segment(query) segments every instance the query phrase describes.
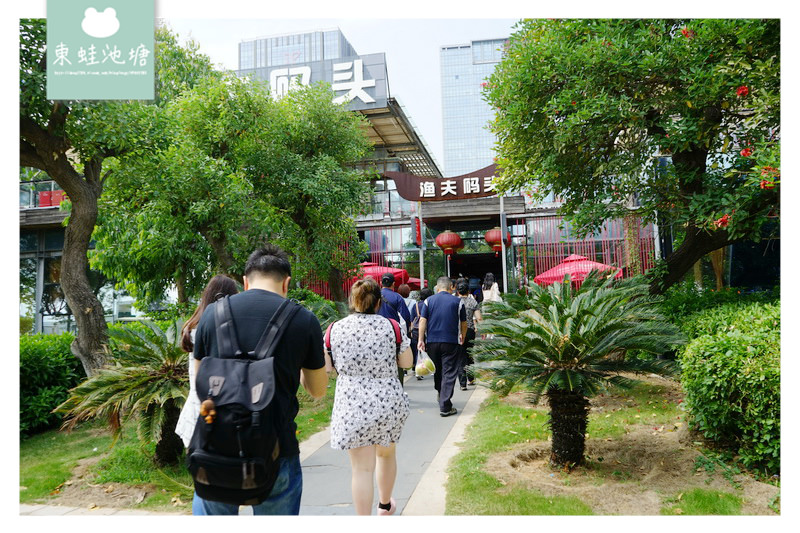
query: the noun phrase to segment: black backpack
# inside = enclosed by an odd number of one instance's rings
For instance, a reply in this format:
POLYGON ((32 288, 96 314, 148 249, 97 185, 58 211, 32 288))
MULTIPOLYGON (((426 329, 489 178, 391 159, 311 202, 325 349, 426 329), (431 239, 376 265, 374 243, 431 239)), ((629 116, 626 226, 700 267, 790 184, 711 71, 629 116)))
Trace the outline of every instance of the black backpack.
POLYGON ((193 478, 196 494, 204 499, 232 504, 253 505, 261 503, 270 495, 278 474, 280 449, 277 422, 281 417, 273 398, 276 387, 273 355, 287 324, 301 306, 284 299, 269 322, 254 351, 243 354, 239 347, 227 295, 213 304, 219 357, 205 357, 198 370, 196 380, 197 395, 203 403, 190 444, 187 456, 187 466, 193 478))

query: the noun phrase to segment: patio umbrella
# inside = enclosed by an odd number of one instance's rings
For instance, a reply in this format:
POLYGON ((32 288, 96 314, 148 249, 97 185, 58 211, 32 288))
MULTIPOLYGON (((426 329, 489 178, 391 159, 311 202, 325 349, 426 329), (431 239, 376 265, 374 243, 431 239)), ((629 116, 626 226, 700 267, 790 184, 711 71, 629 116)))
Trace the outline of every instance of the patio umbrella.
POLYGON ((568 273, 572 282, 582 282, 588 273, 593 270, 618 270, 614 276, 616 278, 622 277, 622 271, 616 267, 592 261, 583 256, 573 254, 564 259, 560 264, 534 277, 534 282, 540 285, 547 285, 563 281, 564 278, 568 273))
MULTIPOLYGON (((421 288, 421 280, 418 278, 413 277, 409 277, 409 278, 407 282, 411 290, 420 290, 421 288)), ((427 280, 425 280, 425 285, 427 288, 427 280)))
MULTIPOLYGON (((408 283, 410 278, 408 272, 404 269, 381 266, 375 263, 365 262, 358 265, 362 267, 363 275, 373 277, 380 284, 382 274, 388 272, 393 274, 395 278, 395 285, 396 287, 404 283, 408 283)), ((352 279, 358 279, 361 277, 357 276, 352 279)))

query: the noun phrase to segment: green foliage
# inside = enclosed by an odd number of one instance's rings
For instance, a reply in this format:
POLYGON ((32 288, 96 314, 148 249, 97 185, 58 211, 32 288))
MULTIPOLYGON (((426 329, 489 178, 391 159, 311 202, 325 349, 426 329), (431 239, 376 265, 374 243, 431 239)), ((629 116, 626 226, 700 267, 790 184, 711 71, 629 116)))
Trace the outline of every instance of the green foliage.
POLYGON ((692 327, 695 321, 694 313, 706 311, 719 306, 742 304, 750 302, 776 302, 779 296, 777 290, 768 292, 760 292, 754 293, 735 288, 725 288, 724 290, 704 289, 697 288, 694 282, 686 281, 669 288, 664 294, 660 306, 665 316, 681 328, 688 327, 688 330, 684 329, 691 339, 694 335, 692 327))
POLYGON ((168 409, 182 408, 188 388, 188 356, 180 347, 180 323, 175 322, 165 331, 152 323, 147 322, 142 325, 114 328, 109 331, 112 343, 112 354, 108 365, 70 391, 70 397, 57 408, 56 412, 65 414, 65 427, 72 427, 81 422, 92 419, 120 417, 120 427, 111 428, 118 434, 121 427, 135 420, 137 424, 137 436, 143 444, 157 443, 174 429, 165 427, 168 416, 168 409))
POLYGON ((725 230, 733 237, 757 234, 769 209, 778 204, 777 188, 760 188, 764 166, 774 167, 779 176, 780 104, 780 20, 723 19, 653 20, 537 20, 521 20, 508 42, 503 60, 489 79, 483 93, 497 112, 491 127, 498 137, 498 165, 503 169, 498 189, 506 190, 536 185, 540 198, 553 191, 566 200, 563 211, 582 232, 594 230, 606 219, 624 217, 628 198, 635 194, 641 204, 637 214, 654 221, 656 211, 678 225, 689 223, 712 232, 718 229, 714 222, 726 213, 732 217, 725 230), (654 156, 660 152, 672 160, 664 167, 654 156), (754 152, 746 157, 739 152, 747 146, 754 152))
POLYGON ((506 394, 517 384, 531 391, 536 398, 551 388, 591 396, 605 389, 607 385, 630 387, 633 383, 617 374, 621 372, 643 372, 663 374, 671 372, 669 361, 623 357, 628 349, 659 355, 684 340, 675 327, 665 322, 657 308, 657 298, 649 296, 649 287, 637 278, 615 281, 592 272, 577 291, 570 283, 558 283, 545 287, 530 285, 529 294, 505 294, 501 303, 484 303, 482 332, 494 338, 476 340, 473 354, 476 361, 492 363, 487 370, 494 389, 506 394))
POLYGON ((713 332, 693 339, 680 357, 682 369, 681 381, 686 392, 686 406, 690 413, 692 426, 710 440, 734 450, 746 467, 759 470, 770 475, 780 472, 780 338, 777 306, 754 304, 737 313, 722 313, 725 319, 718 323, 719 315, 709 313, 706 317, 713 332))
POLYGON ((81 362, 71 353, 70 345, 75 338, 70 332, 59 335, 20 335, 20 433, 24 436, 52 427, 60 421, 61 417, 53 413, 53 409, 63 402, 68 396, 68 390, 76 385, 85 374, 81 362))

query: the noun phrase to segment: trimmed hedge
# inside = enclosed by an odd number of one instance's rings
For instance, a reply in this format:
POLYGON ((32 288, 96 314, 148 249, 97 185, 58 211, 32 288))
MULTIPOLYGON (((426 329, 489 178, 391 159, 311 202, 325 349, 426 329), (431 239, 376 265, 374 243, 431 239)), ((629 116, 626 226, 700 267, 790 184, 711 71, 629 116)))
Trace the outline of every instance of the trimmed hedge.
POLYGON ((52 410, 67 399, 69 389, 77 385, 85 376, 82 364, 69 350, 74 337, 70 332, 59 335, 24 335, 20 337, 20 433, 24 436, 53 427, 60 422, 60 415, 52 414, 52 410))
POLYGON ((725 306, 693 315, 690 326, 695 333, 706 332, 691 340, 680 357, 682 372, 681 382, 686 393, 686 406, 690 414, 690 424, 707 438, 736 452, 745 467, 760 470, 768 474, 780 473, 780 317, 778 304, 755 304, 739 306, 725 306))

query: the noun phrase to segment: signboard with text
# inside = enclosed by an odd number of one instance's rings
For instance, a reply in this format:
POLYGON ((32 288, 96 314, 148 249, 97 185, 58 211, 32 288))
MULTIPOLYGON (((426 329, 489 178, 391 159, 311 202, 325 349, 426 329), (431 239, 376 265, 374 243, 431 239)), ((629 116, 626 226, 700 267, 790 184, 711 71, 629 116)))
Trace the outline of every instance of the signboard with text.
POLYGON ((423 202, 432 201, 459 200, 496 196, 494 181, 497 169, 494 164, 468 174, 449 178, 439 178, 421 177, 401 172, 383 172, 384 177, 394 180, 399 195, 406 200, 423 202))
POLYGON ((154 96, 154 34, 155 24, 153 0, 130 1, 126 0, 104 0, 100 3, 90 0, 47 0, 47 98, 55 100, 100 100, 131 99, 152 100, 154 96))
POLYGON ((238 70, 237 75, 251 75, 268 82, 273 97, 278 98, 296 86, 307 86, 321 81, 330 84, 334 94, 334 102, 349 104, 350 110, 359 110, 386 107, 386 102, 389 97, 385 54, 378 53, 351 57, 312 62, 307 64, 265 67, 238 70))

